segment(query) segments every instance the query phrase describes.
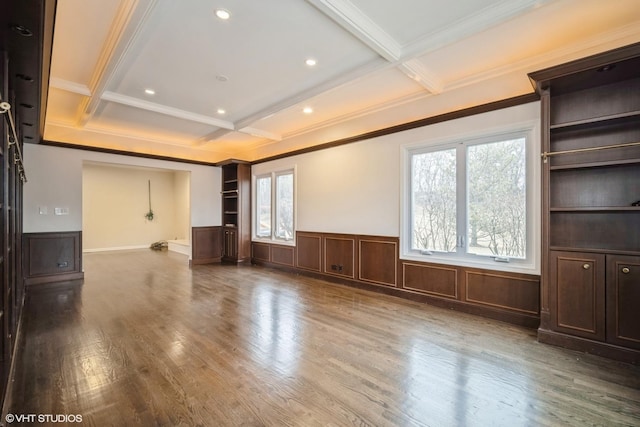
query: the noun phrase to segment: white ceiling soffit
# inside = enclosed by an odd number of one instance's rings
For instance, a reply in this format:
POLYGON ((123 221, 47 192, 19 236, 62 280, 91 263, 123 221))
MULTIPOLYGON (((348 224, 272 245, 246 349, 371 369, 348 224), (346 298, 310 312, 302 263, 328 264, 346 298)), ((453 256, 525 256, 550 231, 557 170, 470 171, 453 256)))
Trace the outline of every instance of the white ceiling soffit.
POLYGON ((209 162, 215 162, 231 157, 255 160, 458 109, 533 92, 525 74, 541 68, 640 41, 640 8, 637 0, 456 0, 455 5, 441 0, 285 0, 236 2, 231 0, 113 0, 106 2, 63 0, 57 6, 45 140, 209 162), (230 12, 230 18, 222 21, 214 14, 219 8, 230 12), (317 61, 313 67, 304 63, 308 58, 317 61))

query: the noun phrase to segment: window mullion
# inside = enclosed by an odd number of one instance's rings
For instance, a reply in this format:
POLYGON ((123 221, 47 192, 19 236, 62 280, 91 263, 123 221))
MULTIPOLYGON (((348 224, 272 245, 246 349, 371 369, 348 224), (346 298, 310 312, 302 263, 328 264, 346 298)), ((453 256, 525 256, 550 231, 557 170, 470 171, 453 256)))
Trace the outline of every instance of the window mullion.
POLYGON ((272 172, 271 175, 271 239, 275 241, 277 232, 276 228, 278 211, 277 213, 277 177, 275 172, 272 172))
POLYGON ((466 252, 466 248, 467 208, 467 167, 466 144, 459 144, 456 151, 456 179, 457 183, 456 200, 456 209, 457 243, 456 253, 463 256, 466 252))

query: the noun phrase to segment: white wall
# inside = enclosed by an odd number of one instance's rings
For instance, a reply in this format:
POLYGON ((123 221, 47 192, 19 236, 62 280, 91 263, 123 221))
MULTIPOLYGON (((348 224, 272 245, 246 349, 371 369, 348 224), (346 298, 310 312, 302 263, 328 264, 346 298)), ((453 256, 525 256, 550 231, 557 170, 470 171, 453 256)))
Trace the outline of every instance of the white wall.
POLYGON ((297 230, 302 231, 332 232, 389 236, 400 237, 401 173, 401 149, 404 145, 422 143, 435 143, 447 139, 475 135, 514 124, 540 120, 540 106, 539 101, 518 106, 445 122, 345 145, 254 165, 251 172, 256 175, 296 166, 297 230))
POLYGON ((221 225, 221 206, 220 202, 221 174, 220 168, 207 166, 126 156, 33 144, 24 144, 24 157, 25 169, 28 180, 24 187, 23 221, 24 219, 24 233, 37 232, 82 231, 82 178, 83 162, 87 161, 176 170, 190 172, 190 196, 191 210, 190 220, 192 227, 221 225), (54 207, 68 208, 69 215, 54 215, 54 207), (47 207, 47 214, 42 216, 39 212, 39 207, 47 207))

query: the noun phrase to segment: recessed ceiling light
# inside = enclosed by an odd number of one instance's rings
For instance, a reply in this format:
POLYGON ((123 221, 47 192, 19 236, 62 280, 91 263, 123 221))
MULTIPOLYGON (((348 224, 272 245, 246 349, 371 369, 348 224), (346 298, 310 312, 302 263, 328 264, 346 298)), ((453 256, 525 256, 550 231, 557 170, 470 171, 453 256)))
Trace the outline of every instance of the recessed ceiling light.
POLYGON ((149 95, 153 95, 155 94, 155 90, 151 89, 145 89, 145 93, 149 95))
POLYGON ((308 58, 307 60, 306 58, 305 64, 310 67, 317 65, 317 60, 312 58, 308 58))
POLYGON ((216 9, 215 13, 218 18, 224 20, 228 20, 230 17, 230 12, 224 9, 216 9))
POLYGON ((222 108, 218 108, 217 111, 218 114, 221 115, 222 115, 226 114, 226 110, 222 108))
POLYGON ((303 110, 304 113, 307 114, 311 114, 313 111, 314 110, 310 107, 305 107, 303 110))

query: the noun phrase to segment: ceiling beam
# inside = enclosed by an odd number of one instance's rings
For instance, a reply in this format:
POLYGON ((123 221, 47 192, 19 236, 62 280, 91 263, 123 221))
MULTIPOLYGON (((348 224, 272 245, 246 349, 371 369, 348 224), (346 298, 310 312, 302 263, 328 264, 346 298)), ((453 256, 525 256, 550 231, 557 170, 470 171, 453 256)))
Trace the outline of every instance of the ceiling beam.
POLYGON ((402 54, 402 48, 400 44, 357 7, 347 0, 307 0, 307 1, 361 41, 385 59, 391 62, 398 60, 402 54))
POLYGON ((112 81, 127 54, 132 47, 150 15, 158 0, 133 0, 129 1, 122 1, 97 62, 88 87, 91 95, 80 103, 77 116, 77 123, 80 127, 85 126, 95 113, 101 101, 103 93, 112 81))
POLYGON ((158 113, 173 117, 231 130, 235 130, 234 123, 200 114, 195 113, 164 105, 155 103, 124 95, 109 91, 104 91, 101 97, 101 100, 112 102, 124 105, 158 113))
POLYGON ((386 68, 393 67, 394 64, 389 63, 380 59, 377 59, 334 78, 333 78, 311 88, 293 95, 241 119, 235 122, 236 128, 241 129, 248 127, 260 120, 261 120, 322 94, 339 88, 345 85, 356 82, 367 77, 373 72, 380 71, 386 68))
POLYGON ((442 79, 439 78, 433 73, 418 59, 412 59, 407 61, 402 62, 398 67, 399 70, 418 83, 433 94, 438 94, 443 92, 444 86, 442 79))

